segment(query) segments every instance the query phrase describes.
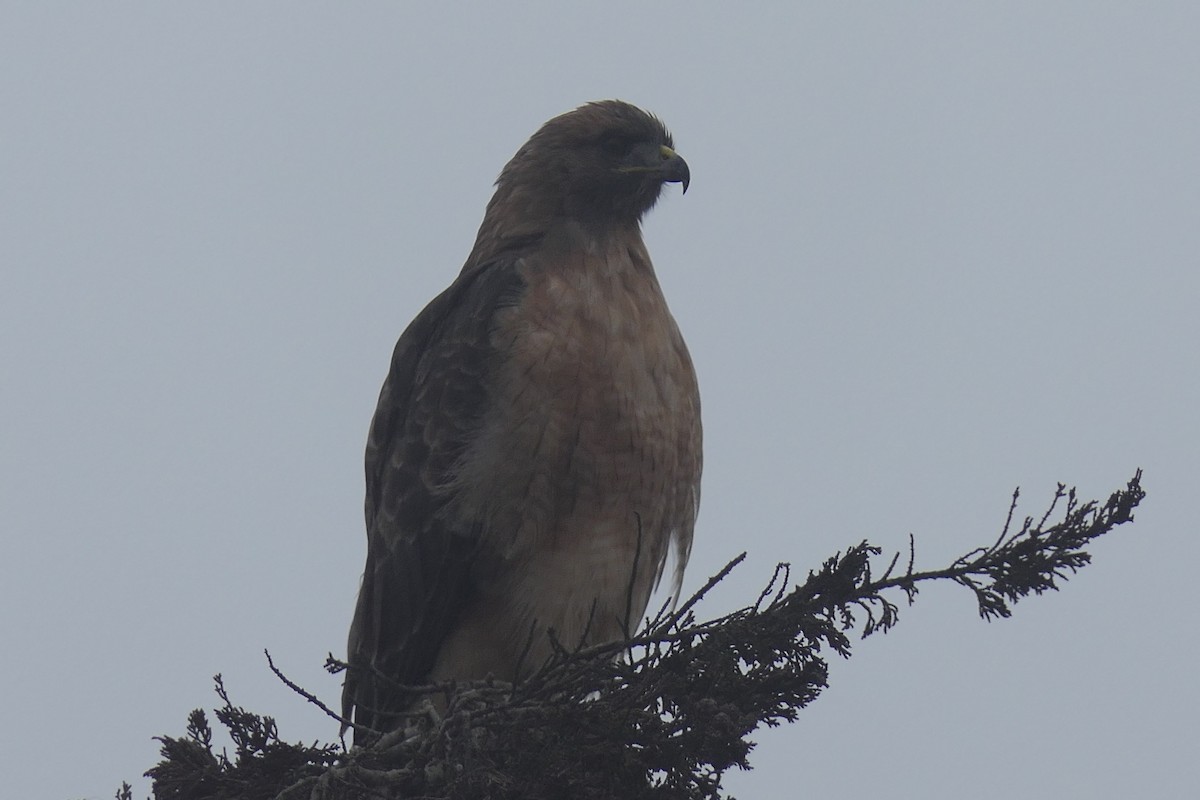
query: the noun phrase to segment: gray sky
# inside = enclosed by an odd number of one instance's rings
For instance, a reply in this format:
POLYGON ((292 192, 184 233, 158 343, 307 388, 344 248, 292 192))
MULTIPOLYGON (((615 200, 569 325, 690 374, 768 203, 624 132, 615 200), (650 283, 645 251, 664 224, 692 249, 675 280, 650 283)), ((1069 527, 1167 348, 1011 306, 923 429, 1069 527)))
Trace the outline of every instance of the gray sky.
POLYGON ((0 760, 11 797, 108 798, 124 778, 146 795, 158 734, 182 735, 188 710, 216 705, 209 678, 222 671, 235 702, 275 716, 288 740, 331 739, 336 727, 268 674, 264 646, 293 678, 332 703, 339 687, 320 667, 328 650, 341 655, 366 548, 361 519, 361 447, 394 341, 412 316, 459 271, 500 167, 543 120, 588 100, 620 96, 666 120, 694 174, 686 199, 674 187, 647 220, 646 239, 701 376, 706 432, 704 499, 687 585, 693 588, 743 548, 751 557, 706 607, 713 616, 750 601, 781 559, 803 572, 860 538, 897 549, 916 533, 919 566, 935 567, 995 535, 1017 484, 1027 513, 1040 514, 1059 480, 1101 499, 1143 466, 1149 496, 1134 525, 1097 543, 1094 563, 1058 594, 1026 601, 1012 620, 986 625, 963 590, 927 589, 891 635, 870 639, 832 669, 831 688, 794 726, 758 732, 753 772, 727 778, 739 797, 991 797, 1183 797, 1197 782, 1195 567, 1200 555, 1191 503, 1200 481, 1200 7, 1190 3, 790 4, 749 14, 705 3, 414 9, 400 4, 120 4, 24 2, 0 9, 0 634, 5 644, 0 760))

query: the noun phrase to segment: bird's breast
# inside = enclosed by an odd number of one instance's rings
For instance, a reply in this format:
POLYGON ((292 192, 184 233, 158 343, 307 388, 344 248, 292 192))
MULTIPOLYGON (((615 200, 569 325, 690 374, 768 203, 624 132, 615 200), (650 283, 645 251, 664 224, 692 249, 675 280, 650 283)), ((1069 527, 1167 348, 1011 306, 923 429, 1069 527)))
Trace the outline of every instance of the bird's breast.
POLYGON ((477 433, 458 463, 453 509, 471 529, 481 531, 481 548, 473 566, 477 599, 464 616, 462 628, 443 649, 447 665, 492 653, 503 663, 515 662, 519 653, 504 651, 512 643, 536 642, 528 656, 534 667, 550 653, 544 630, 553 628, 567 646, 619 638, 626 622, 637 627, 673 542, 679 547, 680 564, 685 563, 698 501, 700 462, 699 398, 691 360, 639 240, 634 247, 583 250, 521 265, 524 291, 514 304, 497 312, 490 340, 497 360, 488 380, 488 402, 477 433))
POLYGON ((681 485, 692 489, 699 476, 699 411, 695 377, 688 353, 639 240, 636 247, 616 247, 558 257, 553 265, 534 261, 523 266, 526 289, 517 303, 498 314, 492 338, 501 363, 491 386, 492 397, 481 434, 462 463, 470 478, 459 483, 487 493, 472 504, 484 514, 488 539, 503 553, 516 558, 540 548, 545 552, 566 547, 581 537, 602 536, 616 549, 636 547, 639 523, 654 552, 644 554, 657 568, 665 554, 667 532, 682 513, 681 485))

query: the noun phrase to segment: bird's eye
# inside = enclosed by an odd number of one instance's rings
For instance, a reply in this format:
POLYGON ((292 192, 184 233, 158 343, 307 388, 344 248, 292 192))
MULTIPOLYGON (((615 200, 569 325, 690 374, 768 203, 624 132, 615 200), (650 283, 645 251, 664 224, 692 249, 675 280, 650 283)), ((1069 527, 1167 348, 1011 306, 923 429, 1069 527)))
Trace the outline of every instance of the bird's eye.
POLYGON ((634 141, 625 137, 617 135, 610 135, 601 140, 601 148, 607 154, 614 157, 624 157, 629 155, 633 148, 635 143, 634 141))

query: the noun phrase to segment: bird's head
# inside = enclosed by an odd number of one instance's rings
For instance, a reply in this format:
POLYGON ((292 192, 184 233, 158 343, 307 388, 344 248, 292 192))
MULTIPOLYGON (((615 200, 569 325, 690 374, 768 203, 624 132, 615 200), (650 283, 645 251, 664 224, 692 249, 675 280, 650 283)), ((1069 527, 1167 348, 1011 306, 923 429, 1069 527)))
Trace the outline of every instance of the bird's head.
POLYGON ((659 119, 623 101, 611 100, 591 103, 547 121, 514 156, 497 179, 497 196, 505 195, 521 205, 587 222, 635 223, 656 204, 665 183, 681 183, 686 193, 690 178, 687 162, 674 151, 671 135, 659 119))

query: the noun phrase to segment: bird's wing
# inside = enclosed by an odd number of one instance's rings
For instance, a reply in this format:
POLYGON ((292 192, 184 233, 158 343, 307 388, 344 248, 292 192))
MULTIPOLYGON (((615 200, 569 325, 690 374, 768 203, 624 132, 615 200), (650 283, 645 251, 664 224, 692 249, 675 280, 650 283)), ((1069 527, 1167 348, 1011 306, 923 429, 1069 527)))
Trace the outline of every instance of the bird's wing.
POLYGON ((488 377, 496 371, 498 357, 488 340, 496 311, 515 302, 523 287, 514 267, 517 258, 510 256, 468 269, 416 317, 398 341, 371 426, 366 452, 366 520, 369 553, 348 642, 349 667, 343 693, 343 718, 376 730, 388 730, 387 715, 404 710, 411 700, 394 685, 424 682, 441 644, 472 594, 469 569, 482 532, 443 513, 453 498, 452 471, 480 422, 488 401, 488 377))

